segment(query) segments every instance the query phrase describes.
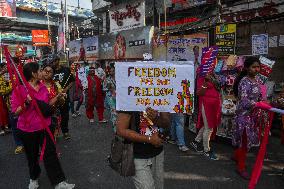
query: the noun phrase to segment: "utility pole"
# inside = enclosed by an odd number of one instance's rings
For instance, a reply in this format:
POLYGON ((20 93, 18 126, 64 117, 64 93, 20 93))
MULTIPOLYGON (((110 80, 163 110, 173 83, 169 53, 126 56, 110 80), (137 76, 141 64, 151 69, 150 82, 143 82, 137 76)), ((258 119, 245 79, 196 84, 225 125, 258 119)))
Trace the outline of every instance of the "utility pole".
POLYGON ((66 9, 66 0, 65 0, 64 5, 62 12, 63 16, 63 31, 64 35, 63 42, 64 40, 63 47, 63 52, 66 53, 66 17, 65 13, 66 15, 65 9, 66 11, 65 7, 66 9))
POLYGON ((51 35, 50 20, 49 15, 48 4, 48 0, 46 0, 46 6, 47 20, 48 29, 49 41, 49 45, 51 45, 51 35))
POLYGON ((166 0, 163 0, 164 8, 164 16, 165 22, 164 20, 165 24, 165 34, 167 34, 167 11, 166 0))

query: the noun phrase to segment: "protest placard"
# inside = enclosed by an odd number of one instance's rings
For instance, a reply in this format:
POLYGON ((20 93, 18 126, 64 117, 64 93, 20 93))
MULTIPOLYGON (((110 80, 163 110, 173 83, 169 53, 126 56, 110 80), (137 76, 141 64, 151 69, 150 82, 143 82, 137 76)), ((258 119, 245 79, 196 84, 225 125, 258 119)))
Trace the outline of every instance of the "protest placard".
POLYGON ((116 80, 118 88, 117 89, 117 100, 116 109, 123 111, 145 111, 146 107, 150 107, 161 112, 182 113, 191 113, 193 110, 194 78, 194 66, 193 62, 120 62, 115 64, 116 70, 116 80))

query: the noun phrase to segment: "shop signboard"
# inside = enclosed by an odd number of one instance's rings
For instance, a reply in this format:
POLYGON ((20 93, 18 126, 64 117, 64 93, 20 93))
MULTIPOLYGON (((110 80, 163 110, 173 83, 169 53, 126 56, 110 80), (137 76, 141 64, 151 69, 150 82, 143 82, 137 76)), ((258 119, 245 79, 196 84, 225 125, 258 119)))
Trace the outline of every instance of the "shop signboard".
POLYGON ((236 38, 236 24, 226 24, 222 25, 216 26, 215 35, 215 42, 218 47, 218 56, 226 56, 230 55, 235 54, 236 38))
POLYGON ((33 46, 48 46, 49 44, 49 31, 47 30, 32 30, 32 38, 33 46))
POLYGON ((170 36, 167 43, 167 60, 170 61, 188 61, 201 62, 202 48, 207 47, 208 45, 208 37, 207 33, 197 33, 197 34, 178 36, 170 36))
POLYGON ((5 17, 9 18, 16 17, 16 1, 14 0, 1 0, 0 3, 0 17, 5 17))
POLYGON ((170 0, 172 5, 175 5, 173 6, 172 7, 173 11, 177 11, 187 9, 191 7, 193 7, 203 5, 208 3, 209 5, 210 1, 204 0, 170 0))
POLYGON ((69 42, 69 58, 71 61, 78 62, 80 58, 80 52, 85 51, 85 55, 84 60, 87 61, 93 61, 97 60, 98 56, 98 38, 97 36, 93 36, 95 37, 84 38, 81 40, 74 40, 69 42))
POLYGON ((129 30, 131 29, 145 26, 145 2, 143 1, 137 1, 139 2, 124 4, 113 8, 109 11, 110 25, 110 32, 116 32, 124 30, 129 30))
POLYGON ((150 107, 161 112, 182 113, 192 113, 194 108, 193 106, 195 77, 194 70, 194 64, 191 60, 186 62, 130 62, 116 63, 116 77, 117 86, 121 86, 117 90, 116 109, 126 111, 145 111, 147 107, 150 107))
POLYGON ((143 54, 146 53, 151 53, 151 47, 150 43, 152 27, 144 27, 142 28, 138 28, 130 30, 118 32, 119 33, 112 33, 105 35, 100 36, 99 39, 99 55, 100 59, 105 60, 114 60, 137 59, 143 59, 143 54))
POLYGON ((268 43, 269 37, 268 39, 268 34, 260 34, 258 35, 252 35, 252 55, 264 55, 268 54, 268 43))

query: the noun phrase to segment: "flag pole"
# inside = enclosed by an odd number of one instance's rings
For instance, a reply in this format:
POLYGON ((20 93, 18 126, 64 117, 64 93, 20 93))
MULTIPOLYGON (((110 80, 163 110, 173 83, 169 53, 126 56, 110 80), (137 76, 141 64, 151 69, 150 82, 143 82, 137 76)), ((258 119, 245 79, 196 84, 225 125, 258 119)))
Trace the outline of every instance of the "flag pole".
POLYGON ((3 62, 3 58, 2 45, 2 33, 0 30, 0 56, 1 60, 0 58, 1 62, 2 64, 3 62))

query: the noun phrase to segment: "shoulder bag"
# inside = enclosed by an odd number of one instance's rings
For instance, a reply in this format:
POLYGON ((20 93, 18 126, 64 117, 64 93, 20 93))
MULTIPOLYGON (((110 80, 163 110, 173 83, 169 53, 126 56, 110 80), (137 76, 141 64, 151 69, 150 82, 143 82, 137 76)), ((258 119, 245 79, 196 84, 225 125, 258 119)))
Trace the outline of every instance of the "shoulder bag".
MULTIPOLYGON (((133 142, 128 141, 116 135, 111 144, 111 153, 108 158, 109 166, 115 171, 124 177, 133 176, 135 175, 134 154, 133 156, 133 142)), ((136 126, 136 113, 131 114, 130 128, 131 130, 135 130, 136 126)))

